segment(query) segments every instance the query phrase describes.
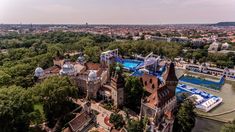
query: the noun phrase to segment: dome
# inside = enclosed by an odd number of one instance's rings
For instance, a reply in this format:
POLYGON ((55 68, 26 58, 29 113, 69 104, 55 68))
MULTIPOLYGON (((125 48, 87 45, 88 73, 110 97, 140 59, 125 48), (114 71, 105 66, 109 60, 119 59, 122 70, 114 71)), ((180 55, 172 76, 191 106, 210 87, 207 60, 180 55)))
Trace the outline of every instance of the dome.
POLYGON ((63 69, 73 69, 73 65, 68 63, 63 65, 63 69))
POLYGON ((92 81, 97 80, 97 76, 96 71, 92 70, 89 72, 88 79, 88 81, 92 81))
POLYGON ((44 75, 44 71, 41 67, 37 67, 35 70, 35 72, 34 76, 39 77, 43 76, 44 75))
POLYGON ((65 64, 64 64, 60 72, 60 74, 73 74, 75 72, 74 65, 70 64, 71 63, 67 63, 65 64))

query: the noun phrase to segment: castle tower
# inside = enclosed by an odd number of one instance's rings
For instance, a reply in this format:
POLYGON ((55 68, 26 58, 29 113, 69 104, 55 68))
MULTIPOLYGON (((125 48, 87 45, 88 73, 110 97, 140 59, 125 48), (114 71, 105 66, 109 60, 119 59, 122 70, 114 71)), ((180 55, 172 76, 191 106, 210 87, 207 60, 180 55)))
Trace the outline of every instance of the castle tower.
POLYGON ((96 98, 97 96, 98 88, 99 90, 101 83, 100 85, 100 81, 98 77, 97 76, 96 72, 94 71, 90 71, 89 76, 88 74, 87 89, 87 97, 88 99, 92 98, 96 98))
POLYGON ((122 75, 121 69, 118 65, 115 69, 115 74, 112 76, 111 81, 111 85, 113 89, 112 90, 112 98, 114 102, 114 105, 117 107, 122 107, 124 103, 124 79, 122 75))
POLYGON ((163 76, 164 79, 167 86, 171 91, 171 92, 175 94, 175 90, 178 83, 178 78, 176 77, 174 64, 175 63, 171 62, 168 67, 167 70, 163 76))

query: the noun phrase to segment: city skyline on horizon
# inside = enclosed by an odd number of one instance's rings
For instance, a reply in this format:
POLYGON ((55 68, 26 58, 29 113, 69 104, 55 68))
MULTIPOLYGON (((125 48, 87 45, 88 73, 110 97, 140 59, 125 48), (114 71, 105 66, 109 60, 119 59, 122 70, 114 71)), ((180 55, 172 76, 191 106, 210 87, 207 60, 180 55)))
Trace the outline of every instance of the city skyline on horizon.
POLYGON ((148 25, 171 24, 211 24, 219 22, 231 21, 235 21, 235 0, 228 0, 224 1, 216 0, 186 0, 188 1, 180 0, 149 0, 148 2, 140 0, 104 0, 100 1, 94 0, 70 0, 69 2, 65 0, 50 0, 46 1, 32 0, 23 0, 19 1, 15 0, 0 0, 0 23, 3 24, 72 24, 78 24, 78 25, 87 23, 93 25, 97 24, 120 25, 148 25))

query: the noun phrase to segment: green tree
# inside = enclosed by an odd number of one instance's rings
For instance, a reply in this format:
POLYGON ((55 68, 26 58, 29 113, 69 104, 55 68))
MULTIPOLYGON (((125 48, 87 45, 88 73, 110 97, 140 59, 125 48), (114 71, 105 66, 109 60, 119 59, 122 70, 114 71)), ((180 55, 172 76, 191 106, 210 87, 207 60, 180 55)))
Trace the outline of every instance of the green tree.
POLYGON ((131 76, 131 77, 126 78, 125 88, 126 98, 126 106, 134 110, 139 110, 140 105, 141 103, 141 99, 144 91, 143 88, 142 84, 138 78, 136 77, 131 76))
POLYGON ((127 124, 127 131, 130 132, 143 132, 144 131, 144 127, 143 120, 129 120, 127 124))
POLYGON ((6 73, 5 72, 0 70, 0 86, 7 85, 9 85, 11 78, 11 76, 6 73))
POLYGON ((192 101, 188 99, 187 99, 182 103, 181 104, 177 113, 176 116, 173 129, 174 132, 188 132, 192 130, 195 124, 195 119, 196 115, 194 111, 195 106, 194 105, 192 101))
POLYGON ((43 54, 47 52, 47 45, 46 44, 38 43, 34 43, 31 48, 32 50, 38 54, 43 54))
POLYGON ((94 38, 95 42, 98 43, 110 42, 114 40, 110 37, 105 35, 96 35, 94 38))
POLYGON ((3 132, 24 132, 28 131, 29 126, 31 119, 32 119, 34 110, 33 105, 33 100, 30 92, 20 87, 12 86, 13 87, 5 88, 1 88, 0 91, 0 123, 0 131, 3 132))
POLYGON ((48 52, 51 56, 52 54, 52 57, 59 57, 63 56, 64 52, 64 51, 61 47, 61 45, 50 45, 48 48, 48 52))
POLYGON ((121 114, 112 113, 110 116, 110 123, 114 124, 115 129, 119 129, 123 127, 124 123, 124 122, 123 118, 121 114))
POLYGON ((34 68, 33 66, 29 64, 20 63, 18 64, 13 66, 9 68, 6 68, 5 74, 6 72, 10 77, 11 75, 12 81, 12 83, 18 86, 27 87, 29 87, 33 85, 33 72, 34 68))
POLYGON ((100 58, 101 51, 100 47, 96 46, 92 46, 94 47, 86 47, 84 52, 89 58, 89 60, 95 63, 98 63, 100 58))
POLYGON ((225 124, 221 129, 221 132, 235 132, 235 120, 230 123, 225 124))
POLYGON ((85 46, 93 46, 95 42, 94 43, 94 38, 91 36, 88 36, 80 38, 79 43, 85 46))
POLYGON ((48 122, 49 122, 49 127, 57 127, 53 129, 60 129, 61 126, 58 126, 63 118, 65 118, 66 114, 70 112, 71 112, 71 110, 75 108, 72 102, 72 98, 77 96, 78 91, 77 90, 74 83, 68 77, 54 76, 49 78, 48 78, 42 82, 43 83, 38 84, 34 87, 35 95, 38 95, 43 105, 43 109, 48 122))

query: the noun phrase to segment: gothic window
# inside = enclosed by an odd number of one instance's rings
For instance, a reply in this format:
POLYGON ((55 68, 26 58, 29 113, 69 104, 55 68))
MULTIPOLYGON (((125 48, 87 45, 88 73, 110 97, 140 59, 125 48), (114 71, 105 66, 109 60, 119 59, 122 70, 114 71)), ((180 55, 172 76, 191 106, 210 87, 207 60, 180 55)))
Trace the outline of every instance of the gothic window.
POLYGON ((153 83, 152 85, 152 89, 156 88, 155 87, 153 83))
POLYGON ((152 83, 152 79, 150 79, 149 82, 152 83))
POLYGON ((145 81, 145 87, 147 85, 147 81, 145 81))

